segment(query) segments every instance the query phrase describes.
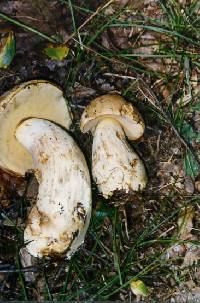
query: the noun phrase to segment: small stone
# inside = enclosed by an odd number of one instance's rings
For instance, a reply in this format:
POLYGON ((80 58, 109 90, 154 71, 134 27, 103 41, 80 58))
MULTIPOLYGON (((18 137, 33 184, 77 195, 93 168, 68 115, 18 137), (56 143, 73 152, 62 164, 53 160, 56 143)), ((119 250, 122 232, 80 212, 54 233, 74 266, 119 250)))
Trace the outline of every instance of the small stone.
POLYGON ((185 177, 185 189, 187 193, 192 194, 194 191, 194 185, 191 178, 187 177, 185 177))
POLYGON ((200 191, 200 181, 196 181, 195 184, 195 188, 199 193, 200 191))
POLYGON ((193 280, 190 280, 186 282, 187 287, 190 289, 194 288, 196 286, 193 280))

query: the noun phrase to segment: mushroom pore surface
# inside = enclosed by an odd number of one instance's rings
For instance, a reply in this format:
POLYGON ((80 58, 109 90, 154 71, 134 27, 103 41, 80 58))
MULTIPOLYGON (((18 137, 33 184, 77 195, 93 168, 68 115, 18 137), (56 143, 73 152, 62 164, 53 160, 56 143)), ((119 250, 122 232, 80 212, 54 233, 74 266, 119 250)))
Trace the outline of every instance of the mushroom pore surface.
POLYGON ((30 254, 36 257, 50 256, 64 252, 66 252, 68 257, 82 244, 89 224, 91 211, 91 191, 90 178, 86 163, 83 155, 79 148, 71 137, 62 129, 58 126, 46 120, 34 118, 23 121, 17 128, 15 134, 17 139, 28 151, 31 155, 33 160, 35 174, 39 183, 39 187, 37 201, 30 212, 24 234, 27 249, 30 254))
POLYGON ((94 179, 97 184, 99 190, 105 198, 107 198, 112 195, 114 191, 126 190, 125 192, 142 190, 146 186, 147 178, 145 168, 140 158, 132 149, 126 140, 125 134, 120 124, 117 120, 110 118, 104 118, 99 121, 96 127, 93 131, 92 163, 92 171, 94 179))

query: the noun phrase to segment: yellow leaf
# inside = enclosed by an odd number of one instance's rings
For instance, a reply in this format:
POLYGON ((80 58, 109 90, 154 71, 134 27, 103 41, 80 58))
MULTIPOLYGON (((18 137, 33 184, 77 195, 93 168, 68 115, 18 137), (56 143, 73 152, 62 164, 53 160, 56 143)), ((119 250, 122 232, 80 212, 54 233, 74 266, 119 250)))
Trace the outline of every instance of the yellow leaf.
POLYGON ((68 53, 69 53, 69 49, 66 44, 61 44, 57 45, 53 44, 49 44, 44 50, 44 52, 47 56, 53 60, 61 60, 67 57, 68 53))
POLYGON ((140 280, 134 281, 133 279, 130 284, 131 290, 136 296, 139 295, 146 297, 148 295, 149 291, 147 287, 144 283, 144 282, 140 280))

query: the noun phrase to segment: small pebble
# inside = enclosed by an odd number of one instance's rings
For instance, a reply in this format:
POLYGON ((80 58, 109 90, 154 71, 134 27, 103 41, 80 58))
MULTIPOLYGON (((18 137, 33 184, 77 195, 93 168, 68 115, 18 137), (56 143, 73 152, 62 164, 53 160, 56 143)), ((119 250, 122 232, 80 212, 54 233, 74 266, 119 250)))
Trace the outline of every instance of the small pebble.
POLYGON ((187 177, 185 177, 185 183, 184 181, 185 185, 185 189, 187 193, 192 194, 194 191, 194 185, 191 178, 187 177))
POLYGON ((195 184, 195 188, 199 193, 200 191, 200 181, 196 181, 195 184))

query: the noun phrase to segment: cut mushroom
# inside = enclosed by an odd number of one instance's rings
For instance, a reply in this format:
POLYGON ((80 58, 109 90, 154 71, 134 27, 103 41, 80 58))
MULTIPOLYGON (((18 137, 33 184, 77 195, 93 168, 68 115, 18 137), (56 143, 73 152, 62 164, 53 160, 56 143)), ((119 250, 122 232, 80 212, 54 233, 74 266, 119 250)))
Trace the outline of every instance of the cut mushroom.
POLYGON ((86 108, 82 115, 80 126, 82 132, 86 132, 91 131, 93 135, 92 158, 92 171, 94 179, 97 184, 99 190, 106 199, 112 196, 114 192, 123 190, 127 193, 133 191, 137 191, 141 190, 146 186, 147 178, 145 168, 143 163, 137 154, 135 153, 127 142, 125 135, 131 140, 136 140, 142 136, 144 131, 144 123, 142 118, 138 112, 131 103, 126 102, 120 95, 108 94, 93 100, 86 108))
POLYGON ((36 80, 32 81, 26 82, 14 88, 10 91, 0 97, 0 166, 4 169, 23 176, 28 169, 33 169, 33 162, 31 156, 28 152, 15 138, 15 130, 19 123, 24 120, 30 118, 35 117, 49 120, 64 127, 64 128, 69 129, 71 122, 70 114, 61 90, 56 86, 51 83, 44 80, 36 80))
POLYGON ((1 99, 0 126, 0 151, 1 159, 0 163, 2 168, 18 175, 24 175, 27 170, 33 170, 39 183, 39 187, 37 201, 28 216, 27 224, 24 234, 24 238, 28 252, 35 257, 51 256, 57 254, 65 252, 69 258, 83 242, 89 224, 91 211, 91 193, 90 178, 86 162, 82 153, 74 141, 70 136, 62 127, 69 129, 71 123, 71 119, 69 111, 61 90, 52 84, 46 81, 39 80, 25 83, 5 95, 1 99))

